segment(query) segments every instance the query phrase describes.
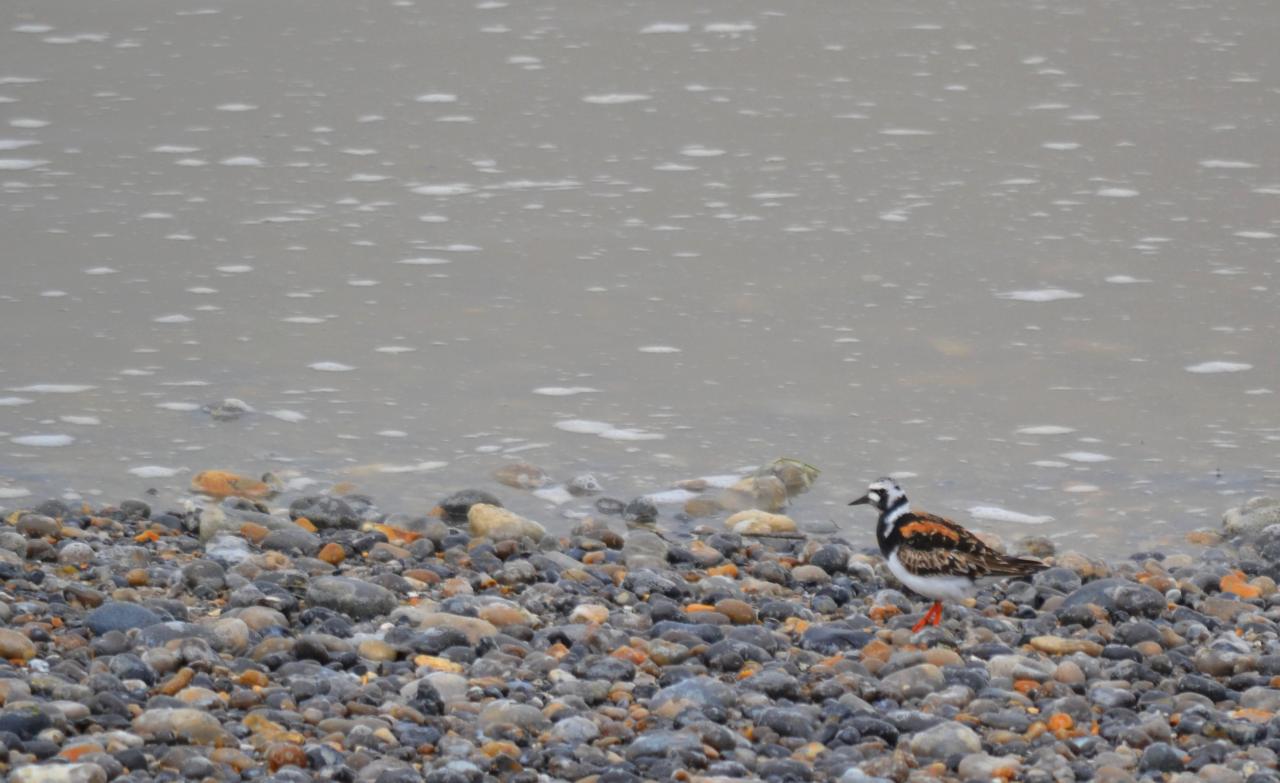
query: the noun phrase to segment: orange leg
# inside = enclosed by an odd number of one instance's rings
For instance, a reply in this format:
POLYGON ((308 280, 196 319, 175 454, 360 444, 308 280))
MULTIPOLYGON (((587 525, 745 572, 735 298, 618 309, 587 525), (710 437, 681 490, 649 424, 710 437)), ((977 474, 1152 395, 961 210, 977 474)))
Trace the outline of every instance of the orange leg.
POLYGON ((921 619, 912 628, 913 633, 918 632, 927 625, 931 624, 936 626, 940 624, 942 615, 942 606, 939 601, 935 601, 934 603, 921 619))

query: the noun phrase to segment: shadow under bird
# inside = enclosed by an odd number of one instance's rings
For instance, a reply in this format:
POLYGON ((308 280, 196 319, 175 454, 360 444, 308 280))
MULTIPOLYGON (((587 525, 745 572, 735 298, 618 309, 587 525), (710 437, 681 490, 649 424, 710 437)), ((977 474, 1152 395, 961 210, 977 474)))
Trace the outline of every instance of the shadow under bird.
POLYGON ((933 600, 933 605, 913 627, 913 632, 918 632, 928 624, 940 625, 943 600, 959 601, 974 594, 978 580, 986 577, 1027 576, 1049 567, 1041 561, 1002 554, 953 521, 937 515, 912 510, 906 494, 893 479, 881 478, 870 484, 867 493, 848 505, 868 504, 880 511, 876 531, 877 542, 890 570, 901 583, 916 593, 933 600))

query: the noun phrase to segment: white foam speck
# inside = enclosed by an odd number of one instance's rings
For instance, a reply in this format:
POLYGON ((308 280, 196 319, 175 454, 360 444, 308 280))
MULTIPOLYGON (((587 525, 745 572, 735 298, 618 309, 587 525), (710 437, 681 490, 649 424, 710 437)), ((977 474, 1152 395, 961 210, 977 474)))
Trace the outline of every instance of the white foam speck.
POLYGON ((393 438, 404 438, 408 437, 408 432, 397 430, 383 430, 376 433, 376 434, 382 437, 393 438))
POLYGON ((14 499, 28 496, 31 494, 29 490, 19 487, 0 487, 0 500, 9 499, 14 499))
POLYGON ((305 316, 292 316, 281 319, 284 322, 298 324, 320 324, 325 322, 324 318, 305 316))
POLYGON ((671 162, 656 164, 653 168, 655 171, 668 172, 681 172, 694 171, 699 170, 697 166, 682 164, 671 162))
POLYGON ((1038 460, 1030 463, 1032 466, 1046 468, 1063 468, 1068 467, 1068 463, 1056 460, 1038 460))
POLYGON ((1231 373, 1244 371, 1252 369, 1252 365, 1247 363, 1224 361, 1208 361, 1201 363, 1188 366, 1184 368, 1188 372, 1200 374, 1231 373))
POLYGON ((458 99, 457 94, 439 92, 441 93, 429 93, 418 95, 415 99, 416 102, 427 103, 455 103, 458 99))
POLYGON ((400 264, 426 266, 443 265, 452 263, 451 259, 432 257, 416 257, 412 258, 401 259, 396 262, 400 264))
POLYGON ((262 161, 258 158, 251 156, 232 156, 223 159, 219 162, 224 166, 241 167, 254 167, 263 165, 262 161))
POLYGON ((402 465, 379 465, 378 472, 396 474, 402 473, 425 472, 439 469, 448 465, 448 462, 438 461, 426 461, 417 463, 402 465))
POLYGON ((62 394, 79 393, 97 388, 92 385, 68 384, 34 384, 26 386, 9 388, 9 391, 35 393, 47 393, 62 394))
POLYGON ((35 159, 20 159, 0 158, 0 170, 9 171, 18 171, 32 169, 49 163, 49 160, 35 159))
POLYGON ((653 433, 638 429, 626 428, 612 428, 600 433, 599 437, 610 440, 625 441, 635 441, 658 440, 665 439, 665 435, 658 433, 653 433))
POLYGON ((415 348, 409 346, 394 345, 390 346, 380 346, 374 349, 377 352, 387 354, 398 354, 412 352, 416 350, 415 348))
POLYGON ((925 136, 934 135, 934 131, 922 129, 904 128, 887 128, 879 131, 880 135, 897 136, 925 136))
POLYGON ((347 285, 355 287, 371 287, 379 285, 379 281, 371 279, 365 279, 352 279, 347 281, 347 285))
POLYGON ((69 435, 61 434, 40 434, 36 435, 19 436, 10 438, 10 441, 18 445, 38 447, 60 447, 69 445, 75 442, 75 438, 69 435))
POLYGON ((15 396, 9 396, 7 397, 0 397, 0 407, 13 407, 34 402, 32 399, 15 396))
POLYGON ((1041 145, 1042 148, 1057 151, 1068 151, 1075 150, 1081 147, 1081 144, 1076 142, 1046 142, 1041 145))
POLYGON ((1234 160, 1211 159, 1198 162, 1200 166, 1206 168, 1235 169, 1250 169, 1257 168, 1257 164, 1243 161, 1234 160))
POLYGON ((219 105, 215 109, 226 112, 244 112, 256 110, 258 106, 252 104, 233 102, 219 105))
POLYGON ((1074 483, 1064 487, 1064 491, 1070 493, 1090 493, 1100 491, 1100 487, 1094 484, 1080 483, 1074 483))
POLYGON ((55 28, 51 25, 40 23, 18 24, 11 28, 14 32, 29 33, 43 33, 50 32, 55 28))
POLYGON ((157 153, 172 154, 188 154, 200 151, 201 148, 193 146, 181 145, 165 144, 154 147, 150 150, 157 153))
POLYGON ((97 417, 92 416, 70 415, 60 416, 60 420, 65 423, 76 425, 89 426, 101 424, 101 420, 97 417))
POLYGON ((1075 431, 1074 428, 1058 425, 1033 425, 1019 428, 1015 431, 1019 434, 1034 435, 1054 435, 1067 434, 1075 431))
POLYGON ((684 33, 689 32, 691 28, 690 24, 680 23, 659 22, 648 25, 640 30, 640 34, 684 33))
POLYGON ((727 152, 723 149, 711 148, 700 145, 690 145, 681 149, 681 154, 690 157, 714 157, 723 155, 727 152))
POLYGON ((475 191, 474 186, 464 183, 448 183, 446 184, 429 184, 416 186, 412 188, 412 192, 420 195, 439 196, 443 196, 462 195, 471 193, 475 191))
POLYGON ((302 412, 286 409, 277 409, 279 410, 267 411, 267 415, 286 422, 293 423, 304 421, 307 417, 302 412))
POLYGON ((666 354, 679 353, 683 350, 675 346, 661 345, 648 345, 637 347, 638 352, 653 354, 666 354))
POLYGON ((119 271, 111 267, 101 266, 83 270, 85 274, 98 276, 103 275, 115 274, 119 271))
POLYGON ((33 118, 16 118, 9 121, 9 125, 13 127, 32 129, 47 127, 50 123, 49 121, 33 118))
POLYGON ((1150 280, 1148 279, 1137 278, 1129 275, 1113 275, 1105 278, 1105 282, 1113 284, 1134 284, 1150 282, 1150 280))
POLYGON ((129 474, 142 478, 167 478, 172 477, 184 471, 184 468, 173 468, 155 465, 145 465, 127 469, 129 474))
POLYGON ((1101 188, 1096 192, 1096 196, 1112 198, 1129 198, 1138 196, 1140 192, 1134 189, 1115 187, 1101 188))
POLYGON ((370 183, 381 182, 392 178, 388 175, 365 173, 354 173, 346 181, 356 183, 370 183))
POLYGON ((750 22, 721 22, 719 23, 708 23, 703 25, 703 31, 710 33, 719 33, 736 34, 754 31, 757 29, 755 24, 750 22))
POLYGON ((152 319, 154 323, 169 324, 187 323, 192 321, 192 318, 183 314, 171 314, 169 315, 159 316, 152 319))
POLYGON ((570 396, 587 393, 595 393, 600 390, 591 387, 579 386, 573 386, 571 387, 540 387, 533 390, 534 394, 549 396, 570 396))
POLYGON ((983 506, 979 505, 967 509, 974 518, 1019 524, 1038 525, 1053 521, 1053 517, 1045 515, 1030 515, 993 506, 983 506))
POLYGON ((1017 301, 1042 303, 1063 300, 1080 298, 1084 295, 1072 291, 1056 288, 1047 289, 1019 290, 997 293, 999 298, 1017 301))
POLYGON ((542 500, 557 505, 561 505, 571 501, 575 498, 562 484, 557 486, 545 487, 533 491, 533 495, 542 500))
POLYGON ((253 266, 245 264, 234 264, 230 265, 223 265, 215 267, 217 271, 228 274, 234 274, 245 273, 253 270, 253 266))
POLYGON ((1087 463, 1097 463, 1113 460, 1110 456, 1094 452, 1082 451, 1074 451, 1057 455, 1072 462, 1087 463))
POLYGON ((40 142, 35 140, 19 139, 0 139, 0 151, 4 151, 20 149, 26 147, 40 144, 40 142))
POLYGON ((612 429, 612 425, 605 422, 599 421, 579 419, 557 421, 554 426, 558 429, 568 432, 580 434, 593 434, 597 435, 601 433, 612 429))
POLYGON ((166 410, 181 412, 189 412, 199 410, 201 406, 197 403, 185 402, 161 402, 156 405, 156 407, 166 410))
POLYGON ((317 371, 328 372, 348 372, 357 369, 352 366, 336 362, 326 361, 312 363, 308 365, 309 368, 317 371))
POLYGON ((795 198, 798 194, 793 192, 773 191, 765 191, 751 194, 750 198, 760 200, 772 200, 790 198, 795 198))
POLYGON ((1267 231, 1249 230, 1235 231, 1233 236, 1250 239, 1269 239, 1276 238, 1277 234, 1267 231))
POLYGON ((582 101, 587 103, 601 105, 617 105, 641 102, 650 100, 652 96, 646 94, 634 93, 607 93, 603 94, 595 94, 583 96, 582 101))
POLYGON ((688 490, 680 489, 671 489, 643 495, 643 497, 656 504, 664 505, 679 504, 683 504, 692 499, 699 497, 699 494, 688 490))

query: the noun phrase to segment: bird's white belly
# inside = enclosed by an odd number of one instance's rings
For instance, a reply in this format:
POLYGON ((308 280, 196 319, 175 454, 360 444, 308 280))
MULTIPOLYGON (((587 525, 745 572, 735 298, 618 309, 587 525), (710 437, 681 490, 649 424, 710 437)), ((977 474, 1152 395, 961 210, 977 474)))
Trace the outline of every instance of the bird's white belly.
POLYGON ((936 600, 947 600, 960 601, 974 592, 974 585, 969 579, 959 576, 921 576, 913 574, 904 567, 894 551, 887 560, 890 570, 901 583, 918 594, 936 600))

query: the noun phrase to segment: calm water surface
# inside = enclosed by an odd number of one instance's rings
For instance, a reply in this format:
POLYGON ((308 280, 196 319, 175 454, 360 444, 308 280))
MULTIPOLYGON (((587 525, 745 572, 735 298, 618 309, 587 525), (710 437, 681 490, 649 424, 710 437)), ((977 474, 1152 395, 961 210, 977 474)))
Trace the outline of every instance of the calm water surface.
POLYGON ((6 6, 0 45, 0 505, 58 495, 112 501, 154 490, 174 502, 201 468, 281 473, 303 492, 346 481, 392 510, 424 510, 447 491, 472 484, 496 490, 510 506, 552 524, 585 503, 554 504, 493 483, 489 473, 510 459, 530 460, 561 480, 590 470, 619 498, 792 455, 825 469, 819 484, 790 510, 803 524, 834 522, 856 542, 871 541, 871 520, 843 506, 879 474, 898 474, 918 504, 1011 537, 1042 532, 1098 554, 1173 545, 1249 495, 1280 492, 1280 296, 1280 6, 1273 2, 815 3, 192 2, 51 3, 16 0, 6 6), (224 423, 200 409, 229 397, 246 401, 254 412, 224 423))

